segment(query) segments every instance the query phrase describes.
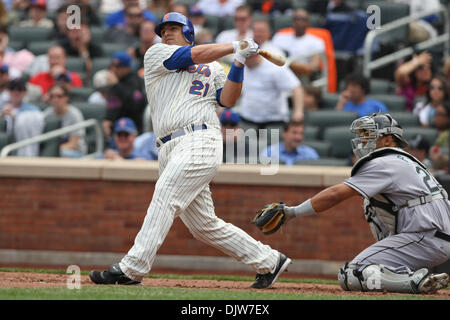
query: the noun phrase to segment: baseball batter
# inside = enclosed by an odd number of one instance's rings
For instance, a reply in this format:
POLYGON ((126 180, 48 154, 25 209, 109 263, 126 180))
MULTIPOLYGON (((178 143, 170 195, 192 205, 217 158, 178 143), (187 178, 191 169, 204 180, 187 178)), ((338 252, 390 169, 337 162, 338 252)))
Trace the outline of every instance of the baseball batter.
POLYGON ((292 261, 284 255, 254 239, 240 229, 218 218, 215 214, 209 183, 215 175, 222 161, 222 138, 216 110, 219 104, 228 107, 233 106, 241 94, 245 58, 257 53, 258 46, 252 39, 244 40, 247 45, 245 49, 241 49, 238 42, 227 44, 211 44, 194 46, 194 30, 191 22, 182 14, 172 12, 165 15, 154 30, 162 39, 162 43, 153 45, 146 53, 144 59, 146 89, 159 153, 159 170, 160 176, 156 184, 153 196, 141 229, 136 237, 134 245, 118 264, 114 264, 104 271, 92 271, 89 276, 93 282, 99 284, 139 284, 144 276, 150 272, 157 251, 163 242, 176 217, 180 217, 194 237, 216 248, 255 269, 257 274, 253 288, 269 288, 292 261), (233 52, 235 56, 235 60, 227 77, 220 64, 214 61, 233 52))
POLYGON ((295 207, 283 207, 288 220, 295 217, 309 215, 326 210, 353 196, 359 195, 365 198, 365 215, 377 242, 358 254, 351 262, 347 263, 339 270, 338 279, 343 290, 362 291, 382 291, 412 293, 432 293, 449 285, 449 274, 431 274, 429 269, 450 259, 450 204, 447 193, 420 161, 402 149, 408 146, 402 135, 402 129, 389 114, 373 114, 355 120, 351 126, 351 130, 356 136, 352 141, 353 150, 358 159, 353 168, 351 177, 340 184, 327 188, 310 199, 295 207))

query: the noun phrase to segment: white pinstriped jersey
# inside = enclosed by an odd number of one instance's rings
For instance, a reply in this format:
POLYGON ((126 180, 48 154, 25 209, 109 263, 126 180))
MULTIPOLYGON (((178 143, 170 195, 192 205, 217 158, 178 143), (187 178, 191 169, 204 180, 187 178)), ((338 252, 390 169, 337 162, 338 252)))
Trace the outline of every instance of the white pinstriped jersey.
POLYGON ((226 79, 226 75, 222 66, 217 62, 193 65, 185 70, 169 70, 162 64, 181 46, 158 43, 152 46, 146 53, 144 59, 145 74, 144 72, 146 90, 154 130, 156 137, 164 137, 172 132, 189 125, 205 123, 220 128, 220 123, 216 113, 218 105, 216 98, 216 91, 224 86, 226 79))

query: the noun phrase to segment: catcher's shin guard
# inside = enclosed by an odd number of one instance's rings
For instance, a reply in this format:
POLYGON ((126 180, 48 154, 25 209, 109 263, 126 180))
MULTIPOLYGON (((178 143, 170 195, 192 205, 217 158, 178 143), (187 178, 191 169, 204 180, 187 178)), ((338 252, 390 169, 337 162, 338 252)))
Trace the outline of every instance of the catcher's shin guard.
POLYGON ((382 291, 402 293, 432 293, 448 285, 448 276, 444 277, 440 275, 431 275, 426 267, 413 272, 405 273, 396 273, 390 270, 386 267, 382 265, 372 265, 362 266, 346 264, 338 271, 338 282, 343 289, 347 291, 382 291))

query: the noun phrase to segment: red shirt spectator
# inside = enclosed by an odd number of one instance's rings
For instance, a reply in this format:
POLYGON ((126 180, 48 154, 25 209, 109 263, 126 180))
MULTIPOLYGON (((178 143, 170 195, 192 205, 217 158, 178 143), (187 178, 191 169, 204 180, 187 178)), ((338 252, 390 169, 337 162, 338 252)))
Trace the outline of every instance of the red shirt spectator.
POLYGON ((46 72, 39 73, 32 77, 29 81, 32 84, 40 86, 43 94, 46 94, 51 87, 56 83, 64 85, 70 92, 70 87, 82 87, 83 83, 81 77, 75 72, 68 71, 66 68, 66 55, 64 49, 60 46, 52 46, 48 51, 48 58, 50 69, 50 71, 46 72))

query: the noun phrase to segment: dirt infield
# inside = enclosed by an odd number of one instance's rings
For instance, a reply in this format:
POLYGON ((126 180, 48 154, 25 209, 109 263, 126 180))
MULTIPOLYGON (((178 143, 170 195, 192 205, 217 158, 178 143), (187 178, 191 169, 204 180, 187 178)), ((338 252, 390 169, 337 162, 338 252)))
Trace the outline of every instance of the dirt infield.
MULTIPOLYGON (((29 273, 31 272, 0 272, 0 288, 50 288, 65 287, 68 276, 63 274, 29 273)), ((143 282, 143 287, 164 287, 177 288, 200 289, 234 290, 241 291, 255 291, 249 288, 251 282, 241 281, 215 280, 194 280, 172 279, 155 279, 145 278, 143 282)), ((277 282, 272 288, 259 291, 286 293, 313 294, 321 294, 341 296, 347 295, 376 296, 380 296, 387 295, 387 293, 379 292, 362 293, 356 292, 349 292, 343 291, 338 285, 289 283, 285 282, 277 282)), ((450 290, 442 290, 435 294, 426 296, 442 299, 450 299, 450 290)), ((94 285, 90 280, 88 276, 81 276, 81 286, 92 286, 94 285)), ((394 295, 390 292, 389 295, 394 295)))

